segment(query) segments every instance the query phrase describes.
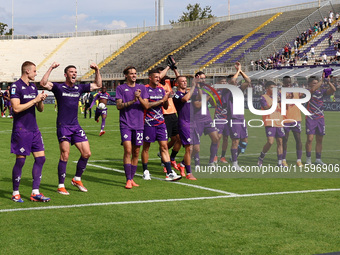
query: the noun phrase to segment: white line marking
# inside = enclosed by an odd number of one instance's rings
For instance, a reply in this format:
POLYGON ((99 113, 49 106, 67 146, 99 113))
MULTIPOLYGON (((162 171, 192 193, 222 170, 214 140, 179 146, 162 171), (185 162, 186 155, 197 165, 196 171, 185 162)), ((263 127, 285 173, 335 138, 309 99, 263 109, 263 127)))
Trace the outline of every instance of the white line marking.
POLYGON ((88 207, 101 206, 114 205, 137 204, 149 203, 172 202, 190 201, 201 200, 209 200, 213 199, 232 198, 250 197, 267 196, 276 195, 297 194, 316 193, 321 192, 325 192, 340 191, 340 189, 322 189, 320 190, 312 190, 292 191, 278 192, 268 193, 246 194, 240 194, 220 196, 204 197, 181 198, 175 199, 167 199, 147 200, 131 201, 111 202, 101 203, 79 204, 73 205, 57 206, 35 207, 25 208, 3 209, 0 210, 0 213, 8 212, 25 211, 41 210, 64 209, 73 208, 88 207))
MULTIPOLYGON (((182 185, 192 187, 204 190, 206 190, 223 194, 230 195, 237 195, 234 193, 228 192, 220 190, 209 188, 201 186, 186 183, 178 182, 170 182, 175 184, 182 185)), ((92 164, 87 163, 89 164, 86 165, 99 168, 111 171, 119 172, 120 173, 124 173, 124 174, 126 173, 122 170, 111 168, 106 167, 92 164)), ((165 179, 160 178, 156 177, 152 177, 152 179, 161 180, 161 181, 165 181, 165 179)), ((140 174, 136 174, 136 176, 138 176, 142 177, 142 175, 140 174)))

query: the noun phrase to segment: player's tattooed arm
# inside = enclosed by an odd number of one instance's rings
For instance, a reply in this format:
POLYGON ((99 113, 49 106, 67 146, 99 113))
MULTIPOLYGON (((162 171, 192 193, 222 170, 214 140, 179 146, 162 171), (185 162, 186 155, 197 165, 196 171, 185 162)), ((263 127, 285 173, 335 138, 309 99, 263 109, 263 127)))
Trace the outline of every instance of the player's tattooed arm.
POLYGON ((123 102, 122 99, 117 99, 116 102, 116 106, 118 110, 121 110, 125 108, 130 106, 137 101, 136 98, 135 99, 127 102, 123 102))
POLYGON ((52 90, 53 86, 53 83, 48 81, 48 79, 53 69, 57 68, 60 64, 55 62, 53 62, 53 63, 49 68, 45 74, 40 82, 40 85, 46 89, 51 90, 52 90))

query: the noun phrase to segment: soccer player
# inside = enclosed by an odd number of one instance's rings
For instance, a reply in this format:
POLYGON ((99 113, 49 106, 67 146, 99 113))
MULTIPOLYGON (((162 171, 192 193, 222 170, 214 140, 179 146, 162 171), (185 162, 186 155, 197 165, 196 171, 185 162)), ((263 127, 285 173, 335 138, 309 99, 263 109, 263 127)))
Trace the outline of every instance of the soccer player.
POLYGON ((193 111, 193 118, 195 123, 194 127, 194 131, 192 139, 193 145, 193 155, 195 162, 195 167, 199 167, 200 163, 200 159, 199 155, 200 149, 200 138, 203 134, 207 135, 208 134, 211 140, 209 165, 215 166, 214 160, 217 154, 218 146, 218 133, 217 129, 213 125, 213 121, 212 121, 208 107, 204 116, 201 111, 202 104, 201 100, 202 96, 202 92, 201 88, 202 88, 206 85, 205 82, 206 76, 201 70, 195 74, 195 78, 197 79, 197 83, 196 88, 192 97, 193 111))
POLYGON ((127 180, 125 188, 130 189, 134 186, 140 186, 134 182, 133 178, 136 172, 137 168, 140 147, 143 143, 144 117, 144 109, 148 109, 148 99, 149 97, 145 86, 136 83, 137 77, 136 68, 132 66, 129 66, 123 70, 127 82, 118 86, 116 90, 116 106, 120 113, 120 126, 121 138, 124 149, 124 157, 123 159, 125 175, 127 180))
MULTIPOLYGON (((287 111, 285 117, 284 115, 285 123, 285 128, 284 126, 285 135, 283 138, 283 157, 282 162, 283 166, 288 166, 286 161, 287 145, 289 136, 289 132, 292 131, 293 134, 295 139, 296 144, 297 166, 302 167, 302 161, 301 163, 302 153, 301 130, 301 113, 298 107, 295 105, 291 104, 287 106, 287 111)), ((284 78, 283 76, 283 87, 291 87, 292 85, 291 79, 289 76, 285 76, 284 78)), ((288 98, 292 99, 292 98, 296 99, 300 98, 300 94, 296 92, 292 93, 287 93, 286 98, 288 98)))
POLYGON ((325 124, 323 108, 324 104, 323 101, 323 97, 327 95, 329 96, 337 90, 331 82, 328 77, 320 80, 314 76, 308 77, 308 82, 309 90, 311 94, 311 98, 307 105, 307 109, 312 115, 306 117, 306 132, 307 136, 306 147, 306 164, 311 164, 311 154, 312 144, 315 134, 316 138, 316 145, 315 149, 316 153, 316 159, 315 164, 324 164, 321 159, 322 147, 323 136, 325 135, 325 124), (329 87, 322 87, 323 82, 327 83, 329 87))
POLYGON ((168 106, 168 99, 170 92, 163 89, 162 86, 159 86, 160 74, 158 70, 154 69, 149 71, 149 84, 145 86, 147 90, 149 97, 149 101, 148 108, 145 112, 145 120, 143 138, 144 140, 142 152, 143 179, 147 180, 151 180, 149 171, 147 167, 149 155, 150 144, 158 141, 160 149, 162 161, 163 161, 167 172, 166 176, 166 180, 171 181, 175 181, 181 179, 182 177, 177 175, 171 168, 171 164, 168 149, 168 139, 167 130, 164 119, 162 107, 167 110, 168 106))
POLYGON ((107 88, 106 87, 102 87, 101 91, 97 93, 92 102, 89 108, 91 112, 91 108, 93 107, 97 100, 99 100, 99 103, 97 107, 96 106, 95 117, 95 121, 99 123, 99 119, 100 115, 102 117, 101 130, 99 134, 99 136, 101 136, 105 134, 105 127, 107 115, 107 107, 106 107, 108 100, 115 101, 115 99, 107 92, 107 88), (100 105, 101 107, 98 106, 100 105))
MULTIPOLYGON (((265 126, 265 130, 267 138, 267 141, 263 148, 259 158, 258 159, 258 166, 260 167, 262 166, 265 155, 269 150, 274 142, 274 139, 276 139, 277 146, 277 150, 278 166, 282 166, 282 157, 283 151, 282 144, 282 140, 285 135, 283 126, 282 125, 283 116, 281 114, 281 108, 279 102, 274 112, 268 115, 263 115, 263 121, 265 126)), ((261 96, 260 104, 262 110, 267 110, 272 108, 273 102, 273 88, 277 87, 273 81, 267 81, 265 85, 266 93, 261 96)), ((277 100, 280 101, 280 99, 277 100)))
MULTIPOLYGON (((221 156, 219 160, 220 162, 224 163, 228 163, 227 159, 225 157, 228 145, 228 138, 230 134, 229 131, 229 126, 227 121, 228 117, 227 102, 226 100, 222 101, 222 105, 218 103, 216 106, 215 110, 214 119, 217 120, 215 125, 218 131, 218 148, 221 140, 223 136, 223 138, 221 156)), ((229 80, 233 77, 230 75, 226 78, 220 78, 217 83, 220 84, 227 84, 227 80, 231 81, 229 80)), ((222 89, 217 89, 217 92, 221 99, 226 99, 226 98, 222 96, 224 90, 222 89)), ((217 155, 214 160, 215 163, 217 163, 217 155)), ((216 95, 215 97, 215 101, 217 99, 216 95)))
POLYGON ((4 114, 3 107, 3 94, 1 90, 1 86, 0 88, 0 104, 1 112, 1 116, 2 118, 4 114))
POLYGON ((26 157, 32 153, 35 159, 32 171, 33 182, 32 191, 30 198, 31 201, 46 202, 50 201, 50 198, 44 196, 39 190, 41 179, 43 166, 45 162, 45 156, 43 140, 36 121, 35 108, 40 112, 42 112, 44 108, 43 102, 47 96, 44 91, 39 95, 37 88, 33 82, 37 74, 36 71, 36 67, 34 63, 27 61, 22 64, 21 71, 21 78, 11 85, 11 102, 14 113, 13 128, 11 140, 11 153, 16 154, 16 162, 13 168, 12 176, 13 190, 12 200, 20 203, 24 202, 21 197, 19 191, 19 187, 22 173, 22 169, 25 163, 26 157))
POLYGON ((8 115, 7 117, 9 118, 13 118, 12 113, 12 109, 10 97, 10 84, 9 86, 8 84, 7 89, 3 94, 4 102, 4 109, 3 113, 4 111, 3 117, 6 117, 6 112, 7 108, 8 110, 8 115))
MULTIPOLYGON (((237 159, 239 154, 245 152, 248 143, 247 136, 248 138, 248 133, 245 121, 244 115, 237 115, 233 113, 233 97, 230 91, 228 89, 223 97, 226 97, 225 102, 228 102, 228 117, 229 129, 230 137, 232 141, 231 150, 231 157, 232 165, 236 170, 240 171, 241 169, 238 164, 238 160, 237 159)), ((250 78, 242 71, 240 62, 236 62, 235 67, 237 72, 233 76, 230 81, 231 85, 237 86, 237 77, 241 74, 245 81, 239 88, 243 91, 249 86, 250 86, 251 82, 250 78)))
POLYGON ((94 83, 86 84, 76 84, 77 70, 75 66, 71 65, 67 66, 64 70, 64 75, 66 80, 63 84, 49 82, 48 79, 52 71, 60 65, 54 61, 41 80, 40 85, 45 88, 52 91, 57 101, 58 112, 57 115, 57 135, 59 143, 60 153, 60 158, 58 166, 58 175, 59 183, 57 192, 63 195, 69 195, 69 193, 66 189, 64 184, 66 176, 66 168, 69 157, 70 149, 70 144, 75 145, 81 154, 77 164, 75 176, 70 183, 75 186, 82 192, 88 192, 81 180, 82 175, 86 168, 88 160, 91 155, 90 146, 88 140, 84 131, 79 124, 78 119, 78 104, 80 97, 83 93, 92 91, 102 87, 102 81, 98 66, 95 64, 91 64, 90 68, 95 70, 95 79, 94 83))
MULTIPOLYGON (((173 90, 171 84, 170 78, 166 76, 167 71, 170 69, 170 65, 165 68, 157 68, 160 72, 160 77, 161 81, 160 81, 159 85, 163 87, 165 90, 170 92, 170 95, 168 99, 168 108, 165 110, 163 106, 163 113, 167 130, 168 136, 171 139, 168 143, 168 149, 172 149, 172 153, 171 151, 170 158, 171 164, 173 168, 179 171, 178 165, 175 159, 178 153, 181 148, 181 143, 178 131, 178 120, 176 108, 174 105, 172 95, 173 97, 173 90)), ((174 72, 177 78, 180 75, 174 65, 171 68, 174 72)))
POLYGON ((185 149, 184 159, 183 161, 186 172, 187 173, 186 178, 190 180, 197 180, 191 172, 191 145, 192 141, 191 136, 191 130, 194 128, 190 125, 195 123, 190 123, 190 116, 191 100, 190 100, 197 85, 198 78, 194 79, 193 86, 188 91, 187 84, 187 79, 183 76, 177 77, 178 89, 173 99, 178 115, 178 126, 179 134, 181 142, 185 149))

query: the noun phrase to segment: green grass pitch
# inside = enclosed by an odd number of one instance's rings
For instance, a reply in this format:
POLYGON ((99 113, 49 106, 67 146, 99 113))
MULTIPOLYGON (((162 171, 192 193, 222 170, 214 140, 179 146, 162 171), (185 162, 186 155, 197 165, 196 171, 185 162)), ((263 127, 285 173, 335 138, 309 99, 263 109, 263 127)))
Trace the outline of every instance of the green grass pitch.
MULTIPOLYGON (((79 153, 73 145, 67 167, 66 187, 71 196, 64 196, 57 193, 57 166, 59 159, 59 150, 55 130, 56 113, 52 105, 45 105, 45 111, 37 114, 38 124, 42 133, 45 145, 46 157, 40 191, 51 198, 50 203, 34 203, 29 201, 32 180, 31 173, 33 162, 33 156, 27 157, 23 172, 20 190, 24 204, 15 203, 10 200, 12 191, 11 173, 16 157, 10 153, 10 143, 12 119, 0 119, 0 254, 202 254, 313 254, 340 251, 339 237, 340 233, 337 223, 340 219, 340 189, 340 178, 330 178, 287 178, 269 178, 265 174, 252 179, 247 175, 236 178, 224 173, 219 175, 197 174, 198 181, 180 180, 183 185, 157 180, 145 181, 138 175, 134 179, 141 186, 128 190, 124 190, 125 176, 114 169, 122 170, 123 149, 120 143, 118 112, 114 106, 109 106, 105 135, 99 138, 100 124, 91 119, 85 119, 79 114, 79 120, 89 139, 92 153, 88 166, 82 178, 84 184, 88 189, 88 193, 82 193, 69 183, 74 175, 79 153), (292 192, 308 190, 324 190, 316 192, 292 192)), ((324 138, 322 159, 328 164, 339 164, 339 112, 326 112, 326 134, 324 138)), ((257 158, 265 142, 264 128, 249 128, 249 143, 246 153, 239 157, 239 165, 256 165, 257 158)), ((158 146, 151 144, 149 169, 153 177, 164 179, 165 176, 156 155, 158 146)), ((295 164, 295 143, 291 133, 287 159, 289 164, 295 164)), ((202 153, 203 163, 209 154, 209 137, 202 137, 202 153)), ((275 143, 266 157, 266 164, 276 165, 275 143)), ((247 119, 258 118, 247 112, 247 119)), ((303 129, 302 140, 304 145, 306 137, 303 129)), ((178 156, 178 162, 183 156, 182 150, 178 156)), ((136 173, 141 174, 141 163, 136 173)), ((311 156, 315 161, 315 152, 311 156)), ((230 146, 227 153, 229 158, 230 146)))

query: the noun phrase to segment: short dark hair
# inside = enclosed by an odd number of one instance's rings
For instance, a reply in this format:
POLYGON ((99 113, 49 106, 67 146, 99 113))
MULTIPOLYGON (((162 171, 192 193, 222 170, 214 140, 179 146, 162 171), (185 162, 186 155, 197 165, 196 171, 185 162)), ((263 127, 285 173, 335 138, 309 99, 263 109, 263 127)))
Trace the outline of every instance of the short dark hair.
POLYGON ((148 75, 151 76, 153 74, 158 73, 159 74, 160 73, 158 69, 154 68, 156 69, 152 69, 148 71, 148 75))
POLYGON ((202 71, 198 71, 195 75, 195 77, 199 76, 203 74, 205 75, 206 74, 202 71))
POLYGON ((123 70, 123 74, 126 75, 130 74, 129 73, 129 70, 133 69, 138 70, 133 66, 129 66, 127 67, 123 70))
POLYGON ((33 65, 33 66, 37 66, 32 62, 30 61, 26 61, 22 64, 21 69, 22 75, 24 73, 26 68, 33 65))
POLYGON ((176 81, 178 81, 178 79, 183 77, 186 78, 186 76, 181 75, 176 77, 176 81))
POLYGON ((315 76, 310 76, 308 79, 308 84, 309 84, 315 80, 317 80, 319 83, 319 78, 315 76))
POLYGON ((267 81, 265 84, 265 88, 267 88, 272 85, 275 85, 276 86, 275 82, 271 81, 267 81))
POLYGON ((73 68, 77 69, 76 68, 76 66, 72 65, 68 65, 64 70, 65 75, 66 74, 68 70, 68 69, 73 68))

